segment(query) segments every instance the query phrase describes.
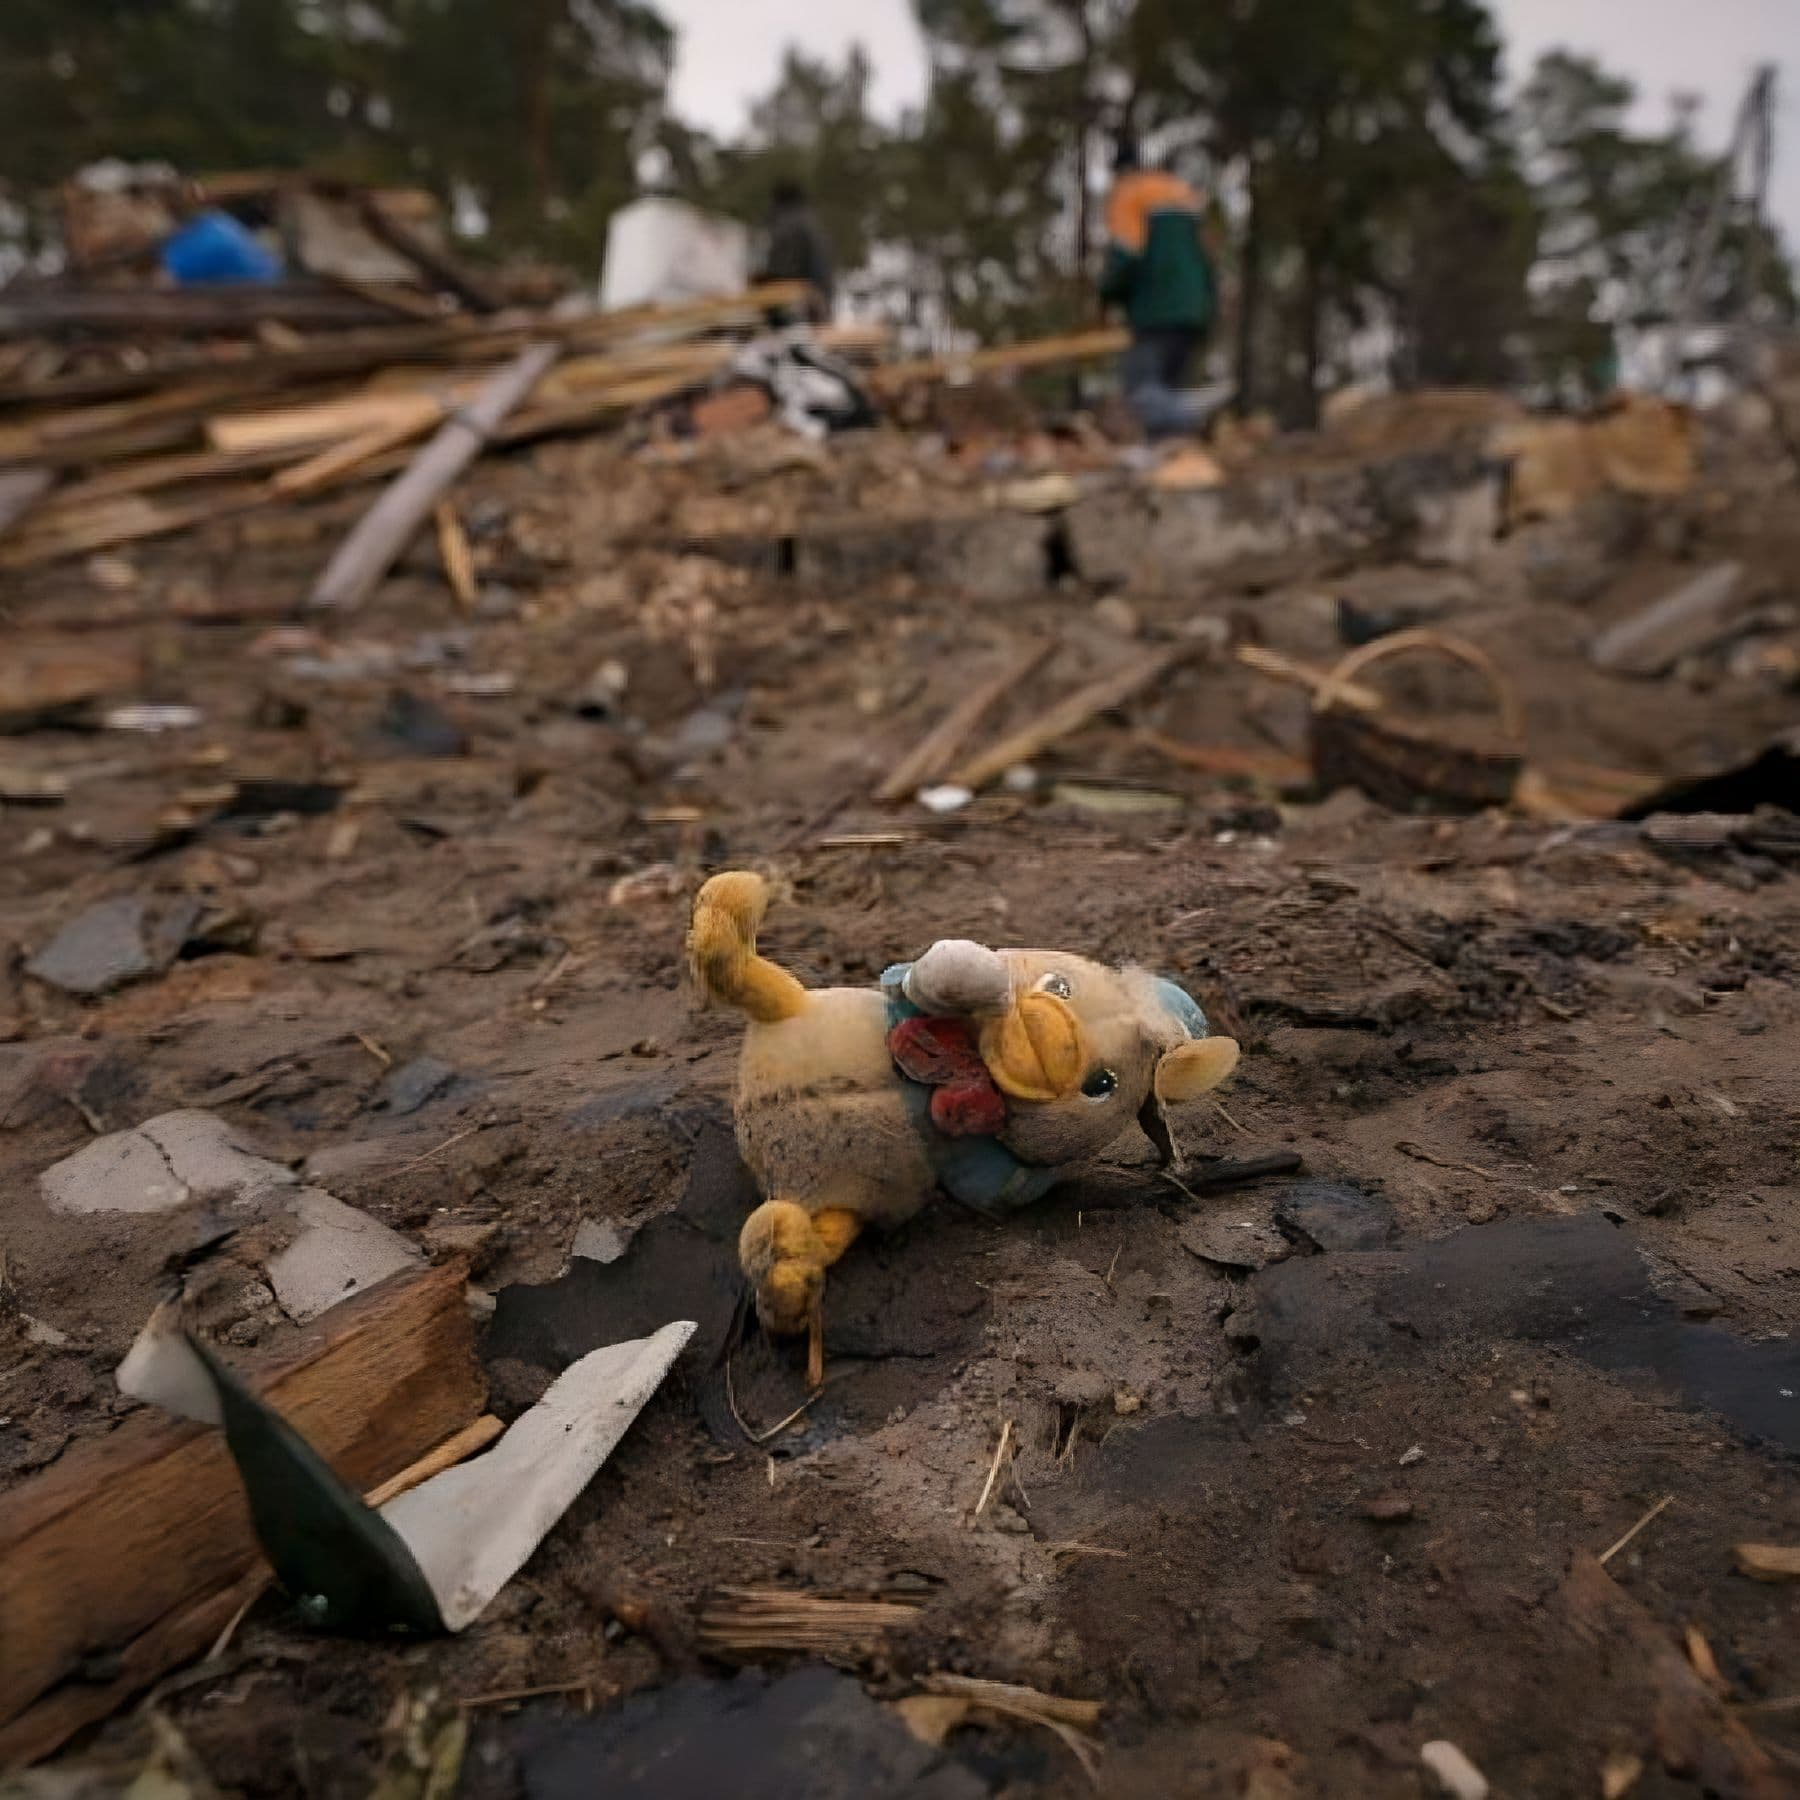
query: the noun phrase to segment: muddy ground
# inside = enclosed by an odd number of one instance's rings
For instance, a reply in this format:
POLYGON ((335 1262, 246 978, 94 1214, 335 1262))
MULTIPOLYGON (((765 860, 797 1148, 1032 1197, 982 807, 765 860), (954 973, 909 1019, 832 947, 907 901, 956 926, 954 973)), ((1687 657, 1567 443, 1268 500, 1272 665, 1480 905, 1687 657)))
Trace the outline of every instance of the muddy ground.
MULTIPOLYGON (((19 581, 9 631, 83 623, 145 655, 143 698, 195 705, 200 726, 156 737, 43 728, 0 741, 7 766, 68 776, 66 799, 0 812, 0 1177, 7 1265, 0 1482, 12 1487, 124 1413, 110 1375, 163 1280, 164 1228, 49 1214, 37 1176, 102 1131, 201 1107, 436 1254, 471 1254, 495 1409, 511 1417, 571 1355, 680 1315, 701 1320, 696 1345, 591 1488, 490 1611, 460 1638, 393 1649, 310 1636, 276 1597, 259 1603, 222 1656, 153 1696, 221 1788, 249 1794, 367 1794, 407 1697, 473 1702, 462 1793, 1081 1794, 1090 1778, 1050 1732, 975 1725, 908 1762, 829 1678, 802 1693, 775 1656, 736 1677, 696 1647, 696 1618, 719 1587, 770 1585, 916 1601, 906 1628, 834 1660, 880 1701, 947 1669, 1105 1701, 1098 1791, 1123 1796, 1427 1794, 1421 1745, 1448 1738, 1507 1796, 1800 1792, 1800 1667, 1797 1592, 1734 1573, 1735 1543, 1800 1541, 1799 888, 1791 865, 1735 850, 1672 851, 1603 819, 1401 817, 1365 799, 1195 773, 1143 734, 1278 758, 1304 753, 1305 699, 1209 652, 1205 621, 1317 662, 1336 654, 1335 600, 1416 608, 1491 649, 1525 695, 1533 758, 1591 794, 1597 767, 1657 779, 1729 764, 1800 714, 1772 659, 1717 659, 1648 684, 1594 674, 1582 647, 1673 577, 1730 553, 1775 588, 1795 567, 1791 474, 1745 457, 1684 500, 1515 535, 1452 568, 1398 560, 1388 542, 1258 557, 1203 581, 1098 583, 1051 559, 1028 594, 974 599, 899 555, 810 580, 791 533, 904 487, 966 498, 970 468, 891 440, 811 468, 636 456, 593 442, 483 466, 463 500, 487 569, 481 605, 459 616, 425 546, 353 619, 278 620, 356 505, 338 502, 19 581), (829 1385, 802 1420, 753 1444, 804 1397, 797 1351, 745 1343, 724 1386, 735 1224, 753 1200, 728 1132, 737 1022, 696 1009, 680 974, 685 901, 709 870, 761 866, 782 889, 764 947, 809 983, 861 982, 944 934, 1142 961, 1185 982, 1247 1053, 1224 1099, 1183 1109, 1179 1182, 1133 1137, 1088 1177, 1003 1227, 938 1204, 902 1233, 854 1249, 828 1287, 829 1385), (866 796, 957 693, 1050 632, 1067 645, 1001 722, 1150 644, 1193 638, 1203 650, 1138 702, 1057 746, 1032 793, 997 790, 943 819, 866 796), (88 1001, 30 979, 20 962, 91 901, 122 894, 203 899, 206 919, 170 968, 88 1001), (1210 1191, 1208 1162, 1287 1149, 1301 1172, 1210 1191), (774 530, 770 562, 671 551, 683 537, 774 530), (569 1260, 584 1220, 632 1236, 619 1261, 569 1260), (455 1072, 414 1105, 388 1078, 423 1055, 455 1072), (1719 1692, 1679 1680, 1690 1628, 1717 1658, 1719 1692), (1665 1496, 1669 1504, 1608 1563, 1600 1600, 1583 1569, 1665 1496), (974 1516, 1006 1428, 1017 1451, 974 1516), (850 1707, 843 1747, 808 1709, 850 1707)), ((225 1342, 251 1346, 284 1329, 265 1293, 207 1298, 225 1342)), ((1411 704, 1466 712, 1478 689, 1402 677, 1411 704)), ((145 1719, 125 1714, 76 1751, 126 1756, 145 1719)))

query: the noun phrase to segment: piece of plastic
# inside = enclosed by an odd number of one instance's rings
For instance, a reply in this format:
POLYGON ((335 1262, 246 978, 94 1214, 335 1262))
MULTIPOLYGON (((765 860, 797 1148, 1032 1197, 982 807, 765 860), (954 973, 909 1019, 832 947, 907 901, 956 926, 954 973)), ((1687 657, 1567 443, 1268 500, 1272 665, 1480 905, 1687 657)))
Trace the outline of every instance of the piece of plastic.
POLYGON ((646 304, 670 304, 703 297, 739 293, 749 285, 748 233, 741 224, 703 212, 673 198, 646 198, 618 210, 609 221, 598 305, 605 311, 646 304))
POLYGON ((244 226, 228 214, 213 209, 197 215, 164 242, 161 253, 162 267, 179 286, 265 284, 281 279, 282 262, 244 226))

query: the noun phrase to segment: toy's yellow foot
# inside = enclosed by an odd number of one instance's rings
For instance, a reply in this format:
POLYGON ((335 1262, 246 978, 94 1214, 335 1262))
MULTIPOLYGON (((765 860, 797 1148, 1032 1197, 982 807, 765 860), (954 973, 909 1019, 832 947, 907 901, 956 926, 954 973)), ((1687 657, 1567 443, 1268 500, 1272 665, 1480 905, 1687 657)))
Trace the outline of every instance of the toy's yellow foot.
POLYGON ((846 1209, 826 1209, 814 1215, 790 1201, 767 1201, 748 1217, 739 1237, 740 1263, 754 1291, 758 1316, 765 1329, 776 1335, 809 1334, 808 1376, 816 1388, 823 1380, 823 1328, 822 1299, 825 1270, 843 1254, 860 1230, 860 1220, 846 1209))

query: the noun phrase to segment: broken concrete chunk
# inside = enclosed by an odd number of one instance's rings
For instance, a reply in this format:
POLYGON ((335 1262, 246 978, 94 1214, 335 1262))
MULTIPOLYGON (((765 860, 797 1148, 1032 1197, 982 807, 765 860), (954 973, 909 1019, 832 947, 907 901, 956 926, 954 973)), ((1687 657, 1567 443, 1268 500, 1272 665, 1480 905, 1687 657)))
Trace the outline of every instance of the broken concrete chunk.
POLYGON ((27 972, 40 981, 80 996, 98 995, 169 966, 204 911, 200 902, 186 897, 154 909, 133 895, 95 904, 62 927, 53 939, 26 964, 27 972))
POLYGON ((419 1252, 394 1230, 317 1188, 300 1188, 286 1199, 301 1232, 289 1246, 269 1259, 265 1269, 278 1304, 298 1323, 308 1323, 339 1302, 422 1260, 419 1252))
POLYGON ((292 1171, 249 1150, 225 1120, 200 1110, 162 1114, 132 1129, 104 1136, 43 1172, 39 1183, 51 1210, 66 1213, 144 1213, 168 1211, 205 1199, 222 1215, 225 1229, 266 1221, 293 1226, 290 1241, 267 1261, 266 1274, 277 1301, 290 1317, 306 1323, 340 1301, 421 1260, 418 1251, 398 1233, 320 1189, 298 1186, 292 1171))
POLYGON ((248 1152, 226 1121, 204 1111, 184 1110, 163 1114, 133 1129, 104 1136, 44 1171, 39 1180, 43 1196, 53 1211, 68 1213, 143 1213, 169 1210, 201 1197, 248 1205, 296 1179, 285 1167, 248 1152))

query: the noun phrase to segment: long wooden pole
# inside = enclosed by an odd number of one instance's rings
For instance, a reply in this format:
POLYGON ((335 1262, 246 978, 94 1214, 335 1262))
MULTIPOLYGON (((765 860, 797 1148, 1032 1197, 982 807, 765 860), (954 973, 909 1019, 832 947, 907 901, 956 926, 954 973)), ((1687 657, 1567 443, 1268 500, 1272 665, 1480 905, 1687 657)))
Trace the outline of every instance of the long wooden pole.
POLYGON ((555 344, 533 344, 502 369, 464 410, 447 420, 411 464, 391 484, 336 551, 311 592, 308 604, 314 609, 353 608, 366 598, 431 514, 437 501, 478 455, 494 431, 526 397, 555 361, 560 351, 555 344))

